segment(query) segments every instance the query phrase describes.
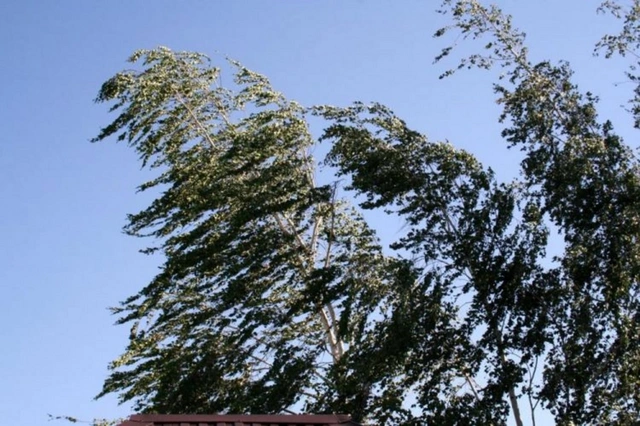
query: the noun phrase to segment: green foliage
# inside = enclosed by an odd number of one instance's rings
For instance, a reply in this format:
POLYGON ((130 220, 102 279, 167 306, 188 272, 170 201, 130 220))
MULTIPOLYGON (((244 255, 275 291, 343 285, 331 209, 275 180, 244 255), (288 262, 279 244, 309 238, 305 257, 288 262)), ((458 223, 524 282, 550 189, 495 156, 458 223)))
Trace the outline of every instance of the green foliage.
MULTIPOLYGON (((530 63, 523 34, 502 11, 473 0, 443 1, 442 10, 453 22, 435 35, 485 40, 484 51, 463 59, 443 77, 465 68, 489 69, 499 63, 503 73, 495 85, 507 144, 522 151, 521 176, 510 182, 501 182, 471 154, 413 131, 384 105, 320 106, 305 108, 272 89, 267 79, 230 60, 235 85, 220 87, 221 68, 212 67, 204 55, 159 49, 136 52, 129 60, 141 69, 119 73, 103 85, 97 100, 111 103, 117 118, 99 133, 96 142, 115 135, 135 149, 144 165, 158 172, 156 177, 138 188, 158 195, 148 208, 129 217, 126 233, 153 238, 156 243, 144 252, 163 254, 165 262, 156 278, 114 310, 120 323, 132 325, 129 346, 116 362, 100 396, 114 391, 140 411, 166 413, 273 413, 296 409, 312 412, 348 412, 357 420, 383 424, 502 425, 511 413, 519 426, 541 406, 551 411, 558 424, 634 424, 640 416, 640 171, 637 158, 608 122, 598 119, 596 97, 577 88, 568 63, 530 63), (405 222, 404 234, 385 251, 359 210, 381 209, 405 222), (546 254, 551 232, 559 233, 565 252, 550 260, 546 254), (309 133, 308 120, 322 120, 325 129, 317 140, 309 133), (329 154, 322 160, 311 156, 319 143, 329 144, 329 154), (318 184, 318 167, 335 174, 333 181, 318 184), (358 194, 359 206, 349 205, 349 190, 358 194)), ((605 36, 599 46, 609 55, 636 49, 638 2, 626 12, 609 2, 602 6, 625 20, 622 36, 605 36)), ((440 61, 456 52, 450 45, 436 58, 440 61)))
POLYGON ((136 409, 155 412, 277 412, 302 401, 307 405, 322 404, 328 379, 348 348, 359 343, 368 320, 387 293, 386 268, 391 262, 385 258, 373 233, 356 212, 338 197, 336 186, 315 184, 315 165, 308 153, 314 143, 309 133, 302 108, 271 89, 267 80, 234 62, 236 91, 215 86, 221 70, 210 67, 204 56, 159 49, 134 53, 131 62, 141 61, 145 70, 118 74, 103 85, 98 101, 114 100, 120 116, 95 139, 100 140, 116 133, 139 153, 142 163, 159 170, 158 177, 140 186, 141 192, 154 189, 162 192, 148 209, 129 217, 126 233, 154 237, 162 244, 148 249, 149 254, 159 250, 167 257, 160 274, 140 292, 115 309, 122 323, 132 323, 130 344, 125 354, 112 364, 114 371, 101 393, 123 390, 122 400, 136 399, 136 409))
MULTIPOLYGON (((502 134, 510 146, 518 147, 525 153, 521 170, 528 199, 539 205, 540 210, 561 233, 565 243, 565 252, 556 259, 558 266, 549 271, 549 283, 558 293, 547 315, 551 321, 546 329, 544 379, 536 396, 554 413, 559 424, 634 424, 640 416, 639 372, 640 360, 638 248, 637 244, 640 203, 637 192, 640 182, 638 161, 633 153, 614 132, 611 123, 598 121, 596 112, 597 98, 589 93, 582 94, 572 82, 568 64, 530 63, 523 45, 524 35, 512 29, 510 23, 497 9, 486 9, 474 1, 459 1, 456 10, 463 4, 472 9, 456 16, 457 29, 463 34, 475 37, 490 35, 496 48, 510 59, 502 63, 511 86, 496 85, 496 91, 504 108, 501 120, 507 124, 502 134)), ((638 36, 637 29, 631 25, 638 13, 638 2, 633 2, 621 36, 605 36, 599 46, 608 48, 608 55, 634 43, 638 36)), ((602 7, 613 8, 612 1, 602 7)))

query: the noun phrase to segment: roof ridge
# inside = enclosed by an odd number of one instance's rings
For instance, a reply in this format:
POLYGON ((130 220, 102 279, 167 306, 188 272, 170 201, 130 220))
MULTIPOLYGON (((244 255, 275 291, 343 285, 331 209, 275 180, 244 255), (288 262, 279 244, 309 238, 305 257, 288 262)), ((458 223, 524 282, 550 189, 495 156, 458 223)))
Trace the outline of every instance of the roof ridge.
POLYGON ((230 423, 236 426, 345 426, 362 426, 346 414, 134 414, 118 426, 139 426, 143 425, 152 426, 177 426, 182 425, 189 426, 193 425, 202 426, 225 426, 230 423))

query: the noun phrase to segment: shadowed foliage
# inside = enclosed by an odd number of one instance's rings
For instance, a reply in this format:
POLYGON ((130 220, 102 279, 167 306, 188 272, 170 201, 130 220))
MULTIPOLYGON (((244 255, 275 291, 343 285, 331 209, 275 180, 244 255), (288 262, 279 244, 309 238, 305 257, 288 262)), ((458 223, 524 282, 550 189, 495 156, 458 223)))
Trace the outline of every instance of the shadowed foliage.
MULTIPOLYGON (((273 89, 266 78, 231 60, 224 67, 234 73, 233 85, 220 85, 221 70, 204 55, 161 48, 137 51, 129 60, 137 69, 116 74, 104 84, 96 100, 110 103, 116 118, 95 137, 95 142, 114 137, 127 143, 157 176, 138 187, 157 196, 145 210, 129 216, 125 232, 154 241, 144 252, 162 254, 164 262, 156 278, 114 310, 121 324, 131 325, 129 346, 113 364, 100 396, 114 391, 145 413, 276 413, 292 410, 320 413, 350 413, 355 421, 394 425, 503 425, 511 414, 519 426, 545 407, 561 425, 634 424, 640 416, 640 316, 639 297, 640 176, 637 158, 608 121, 597 118, 597 97, 576 87, 568 63, 530 63, 523 33, 513 27, 509 15, 473 0, 446 1, 441 10, 452 22, 435 36, 485 40, 479 52, 465 58, 443 78, 463 69, 503 67, 494 89, 501 105, 504 142, 522 151, 521 176, 502 183, 472 155, 446 142, 430 141, 381 104, 303 107, 273 89), (399 238, 384 251, 366 218, 366 210, 382 210, 406 223, 399 238), (547 256, 551 233, 564 248, 556 258, 547 256), (321 135, 311 135, 309 121, 323 123, 321 135), (313 157, 320 143, 326 145, 325 158, 313 157)), ((639 45, 634 17, 640 17, 638 2, 628 10, 607 2, 602 6, 626 21, 621 36, 605 36, 599 46, 609 55, 633 51, 639 45)), ((457 52, 453 46, 444 48, 438 62, 457 52)))

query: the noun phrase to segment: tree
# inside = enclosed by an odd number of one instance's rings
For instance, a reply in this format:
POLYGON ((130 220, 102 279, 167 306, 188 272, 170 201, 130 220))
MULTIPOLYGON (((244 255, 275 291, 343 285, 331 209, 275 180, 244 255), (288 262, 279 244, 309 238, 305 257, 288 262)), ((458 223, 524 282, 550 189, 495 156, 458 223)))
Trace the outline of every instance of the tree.
MULTIPOLYGON (((640 313, 639 298, 640 177, 637 158, 608 123, 597 120, 597 98, 572 84, 569 64, 530 63, 522 34, 512 27, 510 16, 472 0, 448 0, 442 6, 453 22, 435 35, 456 32, 466 38, 489 37, 485 52, 465 58, 447 76, 462 68, 502 66, 505 77, 496 83, 506 143, 523 151, 520 178, 501 183, 469 153, 415 132, 383 104, 303 107, 274 90, 266 78, 230 60, 235 73, 234 87, 220 87, 220 72, 204 55, 161 48, 136 52, 129 61, 141 64, 141 70, 120 72, 103 84, 97 102, 111 102, 120 115, 95 138, 96 142, 115 135, 135 149, 144 165, 158 172, 156 178, 139 186, 140 191, 156 191, 157 197, 148 208, 129 217, 126 233, 156 239, 144 253, 162 252, 165 261, 157 277, 113 311, 132 327, 128 349, 114 363, 101 395, 114 391, 143 412, 211 412, 268 413, 292 410, 351 413, 356 420, 387 424, 505 424, 510 412, 518 425, 534 421, 538 405, 552 411, 558 424, 634 424, 640 416, 640 313), (386 251, 361 213, 369 209, 381 209, 406 221, 406 233, 386 251), (548 262, 546 251, 551 230, 562 234, 564 253, 548 262), (326 123, 321 137, 314 138, 306 124, 312 117, 326 123), (313 148, 321 142, 331 147, 325 160, 312 158, 313 148), (333 181, 318 183, 318 167, 335 174, 333 181)), ((608 55, 638 47, 634 16, 640 14, 637 0, 628 14, 609 3, 602 6, 627 20, 621 36, 604 36, 601 45, 608 55)), ((442 60, 455 51, 448 46, 437 59, 442 60)))

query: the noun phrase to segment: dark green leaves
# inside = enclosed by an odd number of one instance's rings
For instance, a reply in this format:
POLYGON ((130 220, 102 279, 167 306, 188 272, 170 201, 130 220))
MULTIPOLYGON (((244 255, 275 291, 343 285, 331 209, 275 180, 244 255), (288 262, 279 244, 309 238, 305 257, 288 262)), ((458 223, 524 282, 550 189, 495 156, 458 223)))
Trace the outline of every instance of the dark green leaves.
MULTIPOLYGON (((556 65, 546 62, 532 65, 522 47, 522 34, 512 30, 508 19, 498 9, 486 9, 476 1, 463 1, 466 12, 456 19, 455 28, 462 34, 473 32, 488 36, 507 58, 505 74, 513 87, 495 86, 504 108, 501 120, 507 124, 502 134, 511 145, 519 147, 524 153, 522 164, 522 185, 526 190, 520 198, 545 216, 564 240, 564 253, 555 259, 557 266, 541 275, 549 284, 545 303, 549 313, 547 318, 541 317, 537 335, 546 336, 541 347, 546 355, 540 392, 536 396, 551 409, 559 424, 634 424, 639 416, 637 376, 629 370, 627 362, 636 365, 638 357, 638 277, 637 253, 639 206, 636 195, 640 177, 637 158, 615 133, 610 123, 597 121, 597 98, 588 92, 582 93, 572 81, 572 71, 566 63, 556 65)), ((602 5, 626 21, 620 36, 606 36, 598 47, 607 49, 607 57, 619 50, 625 54, 637 44, 637 1, 628 9, 619 7, 612 1, 602 5)))
MULTIPOLYGON (((100 395, 114 391, 141 411, 271 413, 293 410, 350 413, 356 420, 391 425, 456 424, 503 425, 511 415, 520 426, 541 407, 552 412, 558 424, 635 424, 640 416, 640 250, 640 169, 636 156, 608 122, 598 119, 598 97, 577 88, 568 63, 529 62, 524 35, 498 7, 486 7, 474 0, 442 2, 453 23, 437 32, 437 38, 453 33, 472 40, 484 37, 480 53, 464 58, 455 69, 503 67, 496 88, 506 144, 522 151, 521 175, 512 181, 502 183, 470 153, 424 137, 381 104, 305 108, 272 89, 267 79, 230 60, 223 68, 212 67, 204 55, 161 48, 136 52, 130 60, 141 68, 120 73, 104 84, 97 100, 111 103, 116 117, 94 140, 116 137, 127 142, 158 175, 138 188, 157 196, 147 208, 129 216, 125 231, 134 236, 152 236, 156 244, 143 251, 165 256, 158 276, 114 310, 131 328, 129 346, 116 361, 100 395), (362 213, 367 210, 381 210, 405 222, 398 239, 384 252, 362 213), (310 116, 325 123, 319 139, 314 138, 307 129, 310 116), (313 148, 321 142, 330 146, 325 159, 312 158, 313 148), (235 84, 222 88, 219 76, 231 68, 235 84), (323 184, 316 183, 319 164, 336 176, 323 175, 323 184), (549 239, 556 245, 556 257, 547 256, 549 239), (350 206, 347 197, 354 194, 359 206, 350 206)), ((627 11, 605 4, 626 21, 622 36, 602 39, 608 54, 635 46, 637 6, 627 11)), ((453 53, 455 45, 445 47, 438 60, 453 53)))
POLYGON ((320 401, 319 387, 326 387, 332 366, 324 358, 337 362, 363 332, 363 322, 374 312, 386 262, 371 230, 338 197, 335 187, 315 185, 315 163, 308 153, 314 142, 309 135, 303 109, 271 89, 267 79, 234 62, 236 91, 216 86, 220 70, 209 66, 204 56, 161 49, 137 52, 131 61, 142 61, 143 71, 119 74, 103 86, 98 101, 116 100, 123 113, 97 137, 97 141, 117 132, 139 152, 142 162, 161 171, 157 178, 140 186, 141 191, 156 189, 162 192, 147 209, 130 216, 126 231, 132 235, 157 237, 166 260, 157 278, 117 309, 122 321, 134 324, 128 351, 111 366, 115 370, 105 384, 104 392, 119 391, 123 400, 135 400, 139 410, 174 412, 279 412, 302 401, 309 406, 320 401), (364 307, 360 293, 370 300, 364 307))

